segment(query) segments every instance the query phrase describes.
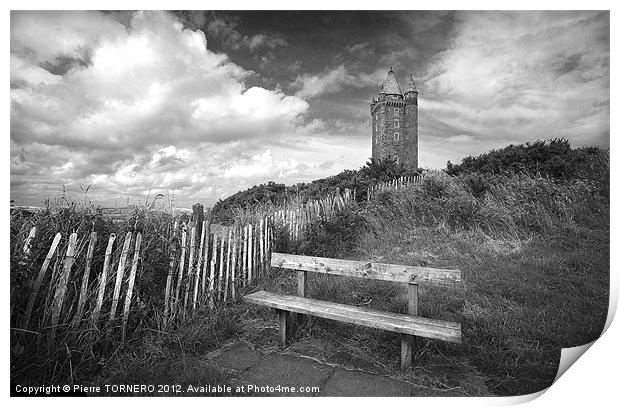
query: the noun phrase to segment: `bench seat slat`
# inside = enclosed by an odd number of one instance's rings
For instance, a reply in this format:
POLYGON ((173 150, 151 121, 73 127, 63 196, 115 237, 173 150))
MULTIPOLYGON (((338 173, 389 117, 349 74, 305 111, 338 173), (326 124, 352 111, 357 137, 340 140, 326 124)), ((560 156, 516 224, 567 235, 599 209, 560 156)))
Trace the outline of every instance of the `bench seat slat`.
POLYGON ((359 261, 297 255, 273 252, 271 259, 271 266, 295 270, 306 271, 351 277, 380 280, 402 283, 416 283, 444 287, 462 285, 461 272, 458 270, 433 268, 359 261))
POLYGON ((461 343, 461 327, 459 323, 431 319, 403 314, 399 314, 335 303, 309 298, 273 293, 265 291, 260 291, 244 296, 244 300, 251 303, 288 311, 304 314, 375 328, 412 335, 458 343, 461 343))

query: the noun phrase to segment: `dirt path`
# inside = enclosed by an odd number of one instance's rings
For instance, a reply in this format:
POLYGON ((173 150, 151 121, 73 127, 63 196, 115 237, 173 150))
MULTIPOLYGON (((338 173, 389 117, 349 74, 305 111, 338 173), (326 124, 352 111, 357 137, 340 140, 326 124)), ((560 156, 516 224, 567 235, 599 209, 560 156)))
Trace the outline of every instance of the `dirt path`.
MULTIPOLYGON (((434 380, 434 385, 422 385, 413 372, 404 375, 377 361, 373 360, 354 350, 318 339, 308 338, 294 343, 283 349, 277 345, 277 324, 258 319, 249 322, 248 333, 224 344, 217 350, 205 355, 205 359, 228 377, 234 395, 243 396, 267 395, 272 396, 395 396, 399 397, 416 396, 478 396, 491 395, 485 385, 482 377, 474 372, 457 372, 449 377, 442 371, 445 380, 434 380), (257 333, 263 337, 257 338, 257 333)), ((441 371, 441 365, 425 366, 425 372, 441 371)))

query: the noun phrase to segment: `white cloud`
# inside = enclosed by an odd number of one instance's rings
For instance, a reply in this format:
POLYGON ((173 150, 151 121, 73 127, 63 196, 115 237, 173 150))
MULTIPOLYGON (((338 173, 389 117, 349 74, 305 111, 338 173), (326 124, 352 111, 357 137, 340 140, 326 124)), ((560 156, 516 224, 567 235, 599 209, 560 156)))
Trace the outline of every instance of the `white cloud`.
POLYGON ((299 174, 300 170, 307 168, 305 165, 289 157, 288 159, 279 161, 274 161, 271 149, 263 152, 264 153, 254 155, 248 158, 243 158, 236 160, 224 171, 224 178, 250 178, 259 177, 274 180, 278 179, 282 180, 291 176, 299 174))
POLYGON ((298 76, 292 86, 300 90, 295 95, 302 98, 312 98, 331 93, 336 93, 347 87, 352 87, 361 88, 369 86, 378 86, 385 77, 385 69, 379 69, 369 74, 362 73, 356 74, 352 74, 343 64, 338 67, 320 74, 306 74, 298 76))
MULTIPOLYGON (((165 13, 139 12, 133 16, 127 33, 93 47, 91 63, 81 69, 73 68, 63 75, 61 80, 44 77, 32 79, 35 66, 20 66, 13 77, 29 75, 29 81, 43 82, 47 87, 19 87, 11 91, 14 120, 20 124, 13 128, 12 138, 19 141, 33 141, 94 148, 112 148, 119 144, 135 148, 149 145, 242 139, 289 128, 308 107, 306 102, 296 97, 257 87, 245 91, 243 81, 249 72, 229 62, 225 55, 213 53, 206 48, 206 40, 202 32, 186 30, 171 16, 165 13), (49 132, 36 131, 40 124, 51 124, 49 132)), ((24 43, 23 39, 15 38, 16 43, 24 43)))
POLYGON ((46 70, 35 65, 31 65, 19 57, 11 54, 10 61, 10 67, 11 75, 10 79, 12 83, 26 82, 27 86, 35 86, 40 84, 49 85, 59 83, 62 79, 59 75, 55 75, 46 70))
POLYGON ((255 50, 265 47, 263 48, 275 49, 275 48, 288 45, 286 41, 283 37, 279 36, 269 36, 265 34, 256 34, 246 39, 245 43, 250 50, 255 50))
MULTIPOLYGON (((226 56, 209 50, 203 32, 185 29, 177 19, 165 12, 137 12, 132 15, 127 27, 114 20, 117 16, 98 13, 23 12, 12 18, 11 83, 11 152, 12 194, 37 203, 61 184, 78 186, 93 183, 92 194, 100 190, 102 200, 120 194, 132 196, 152 187, 183 189, 188 200, 200 191, 222 192, 205 184, 216 181, 224 163, 240 151, 259 144, 279 143, 281 139, 304 129, 304 116, 309 103, 298 97, 259 87, 245 88, 244 81, 250 72, 230 62, 226 56), (42 63, 61 64, 69 57, 84 60, 56 75, 41 67, 42 63), (39 39, 50 37, 50 47, 46 48, 39 39)), ((254 47, 267 38, 255 39, 254 47)), ((289 171, 287 164, 277 170, 289 171)))
POLYGON ((285 122, 294 122, 298 116, 307 110, 308 104, 303 100, 293 96, 287 96, 278 91, 269 91, 259 87, 253 87, 241 93, 235 92, 228 94, 199 98, 190 103, 196 108, 192 114, 192 118, 211 124, 216 124, 222 120, 234 120, 249 121, 259 125, 270 121, 285 122))
POLYGON ((445 139, 445 141, 452 143, 467 143, 473 141, 474 139, 475 138, 470 135, 466 135, 463 134, 459 135, 451 136, 445 139))
POLYGON ((11 16, 11 53, 26 57, 33 63, 46 62, 53 62, 60 57, 65 57, 79 59, 87 59, 90 51, 102 41, 111 40, 125 34, 125 27, 118 21, 100 12, 80 11, 12 11, 11 16))
POLYGON ((609 14, 593 12, 460 12, 455 14, 455 23, 448 47, 434 58, 428 68, 427 73, 418 83, 420 90, 420 156, 422 165, 442 168, 447 160, 458 162, 466 155, 477 155, 492 148, 503 147, 508 144, 560 137, 567 137, 574 146, 609 145, 609 14), (472 140, 462 139, 466 133, 472 140))
MULTIPOLYGON (((462 12, 456 14, 455 28, 448 47, 433 60, 426 76, 420 82, 421 140, 440 142, 452 136, 443 128, 436 132, 428 126, 432 123, 439 123, 459 133, 469 133, 486 142, 484 146, 471 144, 467 154, 478 154, 491 148, 503 146, 510 140, 521 142, 558 137, 568 137, 574 145, 609 144, 609 14, 591 12, 462 12)), ((450 151, 445 156, 458 160, 450 151)))

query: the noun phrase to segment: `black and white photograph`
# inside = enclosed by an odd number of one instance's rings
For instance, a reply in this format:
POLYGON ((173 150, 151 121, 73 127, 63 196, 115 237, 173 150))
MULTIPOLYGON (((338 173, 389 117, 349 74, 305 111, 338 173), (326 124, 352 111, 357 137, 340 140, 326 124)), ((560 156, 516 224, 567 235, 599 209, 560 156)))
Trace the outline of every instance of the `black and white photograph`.
MULTIPOLYGON (((245 5, 246 9, 205 9, 215 4, 195 2, 193 9, 169 2, 162 9, 78 10, 50 3, 31 10, 16 2, 7 10, 10 86, 5 126, 10 133, 5 176, 10 205, 8 264, 10 396, 14 398, 55 397, 377 397, 486 398, 485 402, 544 393, 569 368, 566 349, 581 349, 580 356, 611 324, 618 296, 611 282, 610 219, 610 10, 406 10, 420 5, 398 2, 399 10, 372 10, 382 4, 361 3, 348 10, 307 9, 311 4, 245 5)), ((580 371, 594 383, 605 371, 580 371)))

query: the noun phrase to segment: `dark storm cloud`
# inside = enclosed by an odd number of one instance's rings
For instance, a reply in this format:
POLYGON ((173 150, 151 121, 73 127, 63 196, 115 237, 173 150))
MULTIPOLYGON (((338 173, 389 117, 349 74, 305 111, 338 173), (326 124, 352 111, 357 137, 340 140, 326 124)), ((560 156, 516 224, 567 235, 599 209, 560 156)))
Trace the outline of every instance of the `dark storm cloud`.
POLYGON ((278 34, 263 33, 255 34, 251 36, 243 35, 236 29, 238 23, 222 17, 212 17, 206 25, 207 34, 210 34, 221 40, 223 44, 227 47, 237 50, 244 48, 254 51, 261 49, 273 49, 288 45, 284 37, 278 34))

